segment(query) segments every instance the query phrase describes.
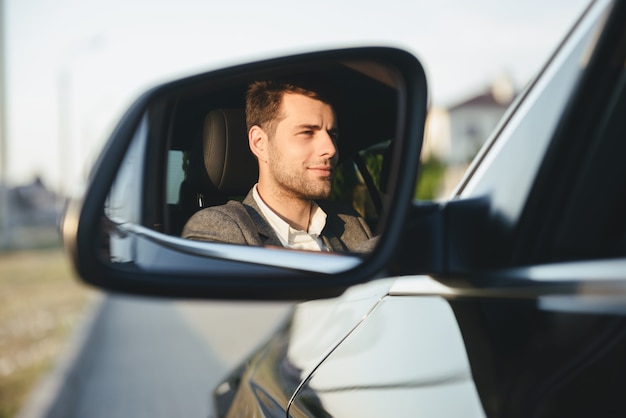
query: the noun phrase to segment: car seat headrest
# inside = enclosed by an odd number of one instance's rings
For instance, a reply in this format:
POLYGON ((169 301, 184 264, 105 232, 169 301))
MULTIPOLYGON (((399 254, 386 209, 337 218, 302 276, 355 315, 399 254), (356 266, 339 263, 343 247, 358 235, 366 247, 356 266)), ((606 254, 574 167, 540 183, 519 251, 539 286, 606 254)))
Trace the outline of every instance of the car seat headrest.
POLYGON ((209 179, 218 190, 226 195, 237 196, 245 196, 258 179, 258 163, 249 148, 244 109, 217 109, 209 112, 205 118, 203 130, 203 143, 204 163, 209 179))

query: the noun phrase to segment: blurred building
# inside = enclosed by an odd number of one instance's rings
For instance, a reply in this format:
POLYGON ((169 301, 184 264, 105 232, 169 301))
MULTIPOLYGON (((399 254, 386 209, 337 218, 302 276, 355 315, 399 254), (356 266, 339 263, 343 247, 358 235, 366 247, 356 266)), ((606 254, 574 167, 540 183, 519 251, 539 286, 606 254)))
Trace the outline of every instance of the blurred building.
POLYGON ((485 142, 504 114, 516 95, 514 84, 508 76, 497 77, 493 83, 481 91, 447 107, 434 107, 430 109, 426 124, 425 138, 422 155, 424 162, 433 158, 447 166, 440 194, 441 198, 451 192, 463 175, 468 165, 485 142))
POLYGON ((64 203, 60 196, 47 188, 40 178, 36 178, 32 183, 11 188, 4 185, 0 185, 4 190, 2 195, 6 197, 7 201, 2 214, 3 232, 2 242, 5 249, 38 247, 47 246, 58 243, 58 227, 64 203))
POLYGON ((496 126, 515 96, 515 90, 512 82, 506 77, 502 77, 495 80, 493 84, 478 94, 470 97, 448 108, 450 128, 450 148, 445 160, 450 165, 468 164, 473 158, 496 126))
POLYGON ((9 190, 9 194, 10 211, 11 217, 10 222, 17 225, 36 226, 56 226, 59 220, 61 209, 58 196, 53 192, 47 189, 40 178, 36 178, 31 184, 16 187, 9 190))

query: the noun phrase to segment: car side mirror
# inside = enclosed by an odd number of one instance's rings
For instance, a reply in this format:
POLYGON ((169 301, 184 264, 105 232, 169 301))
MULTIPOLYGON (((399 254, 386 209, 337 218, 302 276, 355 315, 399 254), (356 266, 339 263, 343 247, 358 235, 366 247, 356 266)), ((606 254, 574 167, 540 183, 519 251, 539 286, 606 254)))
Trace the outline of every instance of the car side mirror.
POLYGON ((139 294, 182 297, 257 299, 301 299, 335 296, 349 286, 375 278, 388 269, 397 245, 401 242, 404 221, 412 205, 427 108, 427 86, 423 68, 416 58, 401 50, 390 48, 357 48, 296 55, 222 69, 161 85, 147 92, 134 103, 117 126, 94 167, 84 196, 69 203, 62 225, 64 243, 79 275, 88 283, 105 289, 139 294), (364 251, 316 252, 188 240, 179 235, 191 215, 204 207, 242 199, 256 175, 255 159, 249 154, 243 116, 246 88, 255 79, 322 79, 336 94, 334 109, 341 133, 337 145, 342 163, 338 167, 330 198, 357 211, 377 237, 363 244, 364 251), (207 129, 226 131, 229 141, 207 146, 207 129))

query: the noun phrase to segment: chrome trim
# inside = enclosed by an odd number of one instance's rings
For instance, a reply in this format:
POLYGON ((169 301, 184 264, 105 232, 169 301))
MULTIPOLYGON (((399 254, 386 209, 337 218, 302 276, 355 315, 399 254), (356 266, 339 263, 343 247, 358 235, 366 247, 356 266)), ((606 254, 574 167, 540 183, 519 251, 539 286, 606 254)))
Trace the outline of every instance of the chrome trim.
POLYGON ((473 275, 472 279, 447 277, 441 281, 426 275, 398 277, 389 290, 389 296, 440 296, 448 299, 461 297, 472 298, 503 298, 537 300, 541 309, 558 310, 564 311, 626 314, 626 258, 559 263, 489 272, 473 275))

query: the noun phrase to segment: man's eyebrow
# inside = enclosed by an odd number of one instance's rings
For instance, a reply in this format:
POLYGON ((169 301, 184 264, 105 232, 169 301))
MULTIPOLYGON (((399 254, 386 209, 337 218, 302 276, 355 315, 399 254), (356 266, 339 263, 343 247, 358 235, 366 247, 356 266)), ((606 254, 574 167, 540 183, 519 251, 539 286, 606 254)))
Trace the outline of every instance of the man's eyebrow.
POLYGON ((322 129, 320 125, 312 124, 308 124, 304 123, 296 126, 297 129, 305 129, 316 130, 320 130, 322 129))
MULTIPOLYGON (((296 126, 296 129, 304 129, 317 130, 321 130, 323 129, 320 125, 312 124, 301 124, 296 126)), ((330 132, 337 134, 339 133, 339 129, 335 127, 328 130, 330 132)))

